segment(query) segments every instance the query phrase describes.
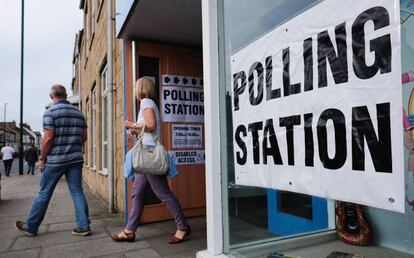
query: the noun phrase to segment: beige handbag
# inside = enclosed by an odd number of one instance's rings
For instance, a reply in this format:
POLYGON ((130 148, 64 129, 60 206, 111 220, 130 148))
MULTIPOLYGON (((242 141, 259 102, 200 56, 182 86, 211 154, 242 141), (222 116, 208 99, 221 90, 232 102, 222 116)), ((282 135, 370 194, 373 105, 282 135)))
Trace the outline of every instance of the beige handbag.
POLYGON ((160 143, 159 139, 154 139, 155 146, 145 146, 143 143, 143 138, 145 130, 145 124, 142 129, 132 150, 132 166, 135 173, 147 175, 166 175, 168 171, 169 165, 168 158, 168 154, 164 146, 160 143))

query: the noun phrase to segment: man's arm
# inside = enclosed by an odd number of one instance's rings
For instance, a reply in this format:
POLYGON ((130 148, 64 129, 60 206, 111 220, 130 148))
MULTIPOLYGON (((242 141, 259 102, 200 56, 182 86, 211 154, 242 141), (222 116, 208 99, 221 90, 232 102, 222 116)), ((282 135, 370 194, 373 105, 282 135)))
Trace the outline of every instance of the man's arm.
POLYGON ((54 129, 45 129, 44 131, 44 135, 42 141, 41 155, 40 160, 45 161, 47 156, 49 153, 53 145, 54 135, 54 129))
POLYGON ((86 143, 85 142, 87 141, 87 129, 86 127, 83 131, 82 141, 82 145, 86 143))

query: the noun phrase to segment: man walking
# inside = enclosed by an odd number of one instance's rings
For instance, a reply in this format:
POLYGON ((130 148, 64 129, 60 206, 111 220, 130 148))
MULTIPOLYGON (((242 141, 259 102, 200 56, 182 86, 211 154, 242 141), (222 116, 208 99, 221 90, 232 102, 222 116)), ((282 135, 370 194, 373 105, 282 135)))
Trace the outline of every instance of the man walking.
POLYGON ((5 170, 5 174, 8 178, 10 176, 10 172, 12 167, 13 161, 13 155, 15 154, 15 150, 11 147, 10 143, 6 143, 6 146, 1 149, 2 158, 5 170))
POLYGON ((88 210, 88 205, 82 187, 82 172, 83 160, 82 147, 86 140, 87 134, 86 124, 83 114, 66 100, 67 96, 65 88, 61 85, 54 85, 51 90, 50 96, 54 104, 43 114, 43 122, 44 132, 39 168, 42 173, 40 181, 40 189, 37 196, 34 200, 30 211, 25 221, 16 221, 15 228, 29 236, 35 236, 47 210, 48 205, 55 188, 60 178, 65 175, 75 209, 77 228, 72 230, 72 234, 77 235, 86 236, 91 234, 88 210))
POLYGON ((33 142, 30 147, 26 150, 25 155, 25 159, 27 163, 28 167, 28 171, 27 174, 29 174, 34 175, 35 167, 35 165, 38 160, 38 152, 35 148, 33 142))

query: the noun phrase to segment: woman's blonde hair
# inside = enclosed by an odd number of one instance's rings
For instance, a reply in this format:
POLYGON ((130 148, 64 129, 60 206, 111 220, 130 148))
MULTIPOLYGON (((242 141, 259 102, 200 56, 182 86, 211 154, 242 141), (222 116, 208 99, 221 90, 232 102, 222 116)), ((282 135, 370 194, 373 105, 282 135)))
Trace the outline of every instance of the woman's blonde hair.
POLYGON ((136 82, 137 98, 138 102, 139 102, 144 98, 149 98, 153 100, 154 101, 158 100, 157 99, 158 94, 157 93, 156 87, 153 81, 147 77, 143 77, 139 79, 136 82))

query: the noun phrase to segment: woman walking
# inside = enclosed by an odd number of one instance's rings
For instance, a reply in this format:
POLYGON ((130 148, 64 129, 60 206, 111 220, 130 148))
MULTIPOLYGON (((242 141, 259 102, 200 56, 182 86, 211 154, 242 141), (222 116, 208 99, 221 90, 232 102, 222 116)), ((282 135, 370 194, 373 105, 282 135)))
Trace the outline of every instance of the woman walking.
MULTIPOLYGON (((177 227, 176 233, 170 238, 169 243, 173 244, 182 242, 191 234, 191 229, 187 223, 180 205, 176 198, 170 190, 165 176, 136 174, 132 192, 132 208, 129 214, 128 222, 124 229, 120 232, 111 234, 113 241, 124 241, 133 242, 135 239, 135 232, 138 228, 139 220, 142 214, 144 207, 144 203, 143 196, 145 188, 149 185, 155 194, 167 207, 173 216, 177 227)), ((155 102, 157 98, 157 91, 155 85, 150 79, 143 77, 136 82, 136 93, 137 102, 139 106, 138 119, 137 123, 126 120, 124 125, 129 131, 129 133, 137 135, 145 125, 145 130, 142 142, 145 145, 155 145, 154 138, 160 138, 160 114, 157 106, 155 102)))

